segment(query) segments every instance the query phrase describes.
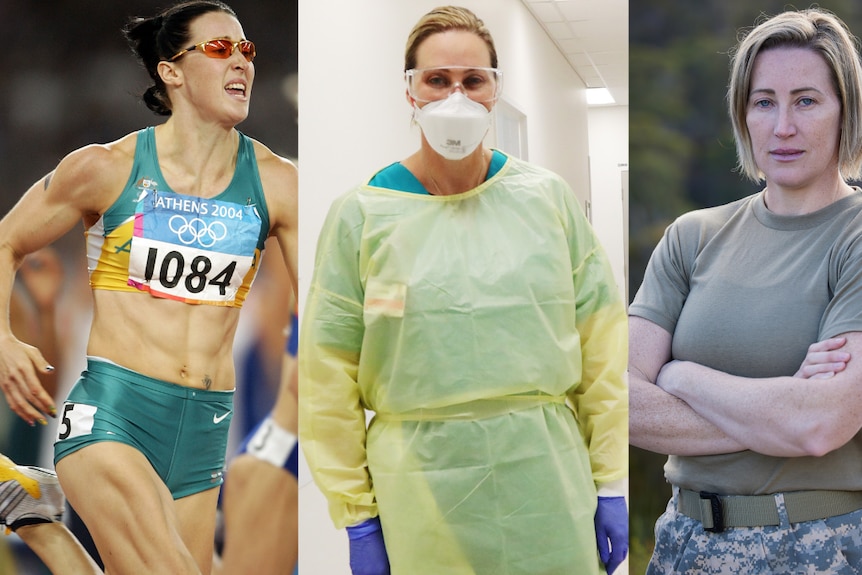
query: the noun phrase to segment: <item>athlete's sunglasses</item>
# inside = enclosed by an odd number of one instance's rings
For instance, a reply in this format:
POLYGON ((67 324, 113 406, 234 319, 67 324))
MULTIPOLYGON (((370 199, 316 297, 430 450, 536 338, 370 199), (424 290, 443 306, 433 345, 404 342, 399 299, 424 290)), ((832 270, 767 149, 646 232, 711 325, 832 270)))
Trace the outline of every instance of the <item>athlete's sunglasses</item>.
POLYGON ((256 51, 254 43, 248 40, 242 40, 234 42, 227 39, 213 39, 196 44, 186 49, 182 50, 168 60, 172 62, 188 52, 199 50, 205 55, 210 58, 221 59, 228 59, 233 53, 237 48, 247 61, 252 62, 256 55, 256 51))

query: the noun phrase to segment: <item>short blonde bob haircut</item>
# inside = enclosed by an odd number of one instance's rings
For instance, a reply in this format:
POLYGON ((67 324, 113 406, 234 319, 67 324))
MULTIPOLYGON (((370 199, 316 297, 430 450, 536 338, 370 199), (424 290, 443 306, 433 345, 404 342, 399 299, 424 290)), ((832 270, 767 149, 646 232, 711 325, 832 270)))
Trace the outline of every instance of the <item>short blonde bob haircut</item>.
POLYGON ((742 38, 732 53, 730 82, 727 98, 737 151, 739 171, 755 182, 766 179, 756 164, 746 120, 752 73, 756 57, 762 51, 780 47, 807 48, 821 55, 829 68, 836 94, 841 102, 841 128, 839 148, 839 170, 844 179, 857 179, 862 173, 862 70, 860 66, 859 41, 839 18, 825 10, 812 8, 798 11, 787 11, 762 21, 742 38))
POLYGON ((422 42, 432 35, 452 30, 459 30, 473 33, 483 40, 488 47, 490 59, 490 67, 497 68, 498 64, 496 50, 493 39, 483 21, 467 8, 455 6, 442 6, 434 9, 423 16, 414 27, 408 38, 405 53, 405 71, 416 68, 417 54, 418 49, 422 42))

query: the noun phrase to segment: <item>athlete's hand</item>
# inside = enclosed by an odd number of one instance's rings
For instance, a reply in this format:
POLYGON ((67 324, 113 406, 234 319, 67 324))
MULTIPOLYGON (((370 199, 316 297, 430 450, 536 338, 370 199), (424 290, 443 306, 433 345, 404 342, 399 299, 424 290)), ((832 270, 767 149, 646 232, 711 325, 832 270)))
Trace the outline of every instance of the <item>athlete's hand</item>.
POLYGON ((806 356, 794 377, 810 379, 827 379, 844 370, 851 357, 848 352, 839 350, 846 344, 846 337, 836 337, 812 344, 808 349, 806 356))
POLYGON ((54 369, 44 358, 38 349, 20 341, 10 334, 0 335, 0 387, 10 408, 19 416, 32 426, 36 423, 46 424, 44 413, 56 417, 56 408, 52 398, 41 385, 37 372, 50 373, 54 369))

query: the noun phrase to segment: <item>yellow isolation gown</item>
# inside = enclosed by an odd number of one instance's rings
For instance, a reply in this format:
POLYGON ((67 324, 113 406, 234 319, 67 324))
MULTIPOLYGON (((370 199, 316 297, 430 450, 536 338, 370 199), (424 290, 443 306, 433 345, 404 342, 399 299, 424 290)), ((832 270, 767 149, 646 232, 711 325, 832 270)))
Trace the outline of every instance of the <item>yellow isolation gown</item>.
POLYGON ((504 166, 476 189, 454 196, 431 196, 363 185, 333 202, 319 239, 315 269, 304 312, 300 351, 300 442, 313 477, 328 500, 332 519, 339 529, 379 515, 393 575, 551 575, 600 573, 594 529, 597 484, 618 479, 627 474, 627 317, 604 254, 571 189, 554 173, 503 155, 504 166), (366 429, 366 409, 375 413, 366 429))

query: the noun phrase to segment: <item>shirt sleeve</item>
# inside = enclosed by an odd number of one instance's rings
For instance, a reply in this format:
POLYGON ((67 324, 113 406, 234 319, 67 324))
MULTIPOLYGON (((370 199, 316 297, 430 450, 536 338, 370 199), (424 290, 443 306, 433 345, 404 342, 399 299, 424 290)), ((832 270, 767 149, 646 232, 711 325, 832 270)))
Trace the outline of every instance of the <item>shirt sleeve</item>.
POLYGON ((690 265, 684 256, 685 252, 679 229, 679 220, 666 229, 662 238, 650 257, 642 283, 629 309, 629 314, 647 319, 672 334, 675 330, 676 324, 689 293, 690 265))
POLYGON ((829 267, 829 287, 832 297, 823 314, 818 335, 819 341, 849 332, 862 331, 862 216, 856 216, 845 228, 840 241, 836 243, 837 248, 830 254, 831 259, 829 267))

